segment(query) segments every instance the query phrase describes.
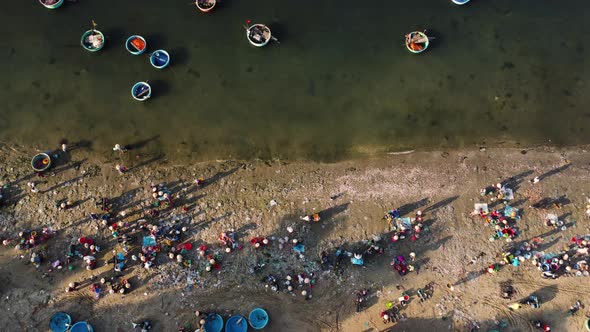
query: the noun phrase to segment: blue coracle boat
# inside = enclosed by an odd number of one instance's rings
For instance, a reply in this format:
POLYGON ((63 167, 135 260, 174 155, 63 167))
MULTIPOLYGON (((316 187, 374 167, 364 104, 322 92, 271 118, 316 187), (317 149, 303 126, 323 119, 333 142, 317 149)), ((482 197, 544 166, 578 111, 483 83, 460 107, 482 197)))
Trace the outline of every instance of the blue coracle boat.
POLYGON ((222 317, 218 314, 217 314, 212 313, 207 316, 206 321, 203 327, 204 332, 221 332, 223 325, 224 322, 222 317))
POLYGON ((49 9, 56 9, 60 7, 64 2, 64 0, 39 0, 40 3, 45 7, 49 9))
POLYGON ((50 322, 49 326, 51 331, 54 332, 66 332, 69 328, 71 325, 71 317, 66 313, 62 312, 58 312, 52 316, 50 322))
POLYGON ((260 308, 256 308, 250 312, 249 317, 249 321, 250 325, 252 328, 257 330, 262 329, 267 325, 269 321, 269 317, 267 312, 264 309, 260 308))
POLYGON ((150 58, 150 62, 152 66, 158 69, 162 69, 168 66, 170 61, 170 55, 164 50, 157 50, 151 54, 150 58))
POLYGON ((144 101, 150 98, 151 96, 151 86, 146 82, 136 82, 138 83, 134 84, 131 90, 131 94, 134 99, 140 101, 144 101))
POLYGON ((238 315, 235 316, 233 316, 227 320, 225 328, 225 332, 246 332, 248 328, 248 323, 244 316, 238 315))
POLYGON ((92 325, 89 324, 89 323, 82 321, 83 322, 78 322, 73 325, 70 329, 69 332, 94 332, 92 325))
POLYGON ((131 54, 136 55, 140 55, 144 53, 147 47, 146 41, 145 40, 142 36, 136 35, 132 35, 126 40, 125 45, 126 48, 131 54))

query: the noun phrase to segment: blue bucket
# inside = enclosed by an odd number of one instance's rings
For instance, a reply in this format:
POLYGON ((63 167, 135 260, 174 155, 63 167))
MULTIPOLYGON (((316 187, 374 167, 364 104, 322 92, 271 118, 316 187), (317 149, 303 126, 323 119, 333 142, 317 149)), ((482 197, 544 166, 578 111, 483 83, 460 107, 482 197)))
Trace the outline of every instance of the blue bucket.
POLYGON ((264 328, 268 323, 269 319, 268 313, 263 309, 261 308, 257 308, 253 310, 252 310, 249 315, 249 319, 248 319, 251 327, 257 330, 264 328))
POLYGON ((248 323, 244 316, 238 315, 235 316, 233 316, 227 320, 225 328, 225 332, 246 332, 248 328, 248 323))
POLYGON ((51 331, 54 332, 66 332, 70 326, 71 324, 71 318, 67 313, 61 312, 57 312, 59 313, 54 314, 51 318, 49 326, 51 331))
POLYGON ((156 246, 157 244, 157 243, 154 236, 146 236, 144 237, 143 238, 143 246, 156 246))
POLYGON ((218 314, 209 314, 206 319, 206 321, 202 329, 206 332, 221 332, 221 331, 223 327, 223 318, 218 314))

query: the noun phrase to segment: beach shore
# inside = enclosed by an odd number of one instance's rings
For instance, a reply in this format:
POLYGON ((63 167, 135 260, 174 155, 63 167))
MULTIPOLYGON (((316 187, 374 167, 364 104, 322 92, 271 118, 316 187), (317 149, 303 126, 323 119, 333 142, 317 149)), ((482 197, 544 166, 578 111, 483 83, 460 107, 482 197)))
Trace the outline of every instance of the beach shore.
POLYGON ((131 331, 131 320, 152 319, 155 331, 174 331, 190 323, 193 332, 198 321, 194 310, 219 313, 226 318, 233 314, 247 315, 255 307, 264 307, 270 315, 269 331, 469 331, 476 325, 486 332, 506 322, 505 331, 527 331, 531 320, 543 319, 556 331, 581 331, 586 309, 571 317, 566 313, 575 300, 589 300, 590 277, 563 277, 546 281, 529 260, 518 267, 507 266, 494 274, 480 273, 491 264, 501 261, 501 252, 511 244, 502 240, 488 241, 494 231, 477 216, 471 216, 474 203, 484 201, 479 189, 497 183, 510 183, 516 193, 511 205, 522 210, 517 241, 539 238, 546 253, 557 253, 570 243, 572 237, 590 233, 590 221, 585 214, 590 177, 590 157, 585 146, 562 148, 548 147, 419 152, 329 163, 274 161, 214 161, 194 164, 174 162, 164 155, 142 154, 141 147, 124 152, 99 153, 73 143, 66 153, 57 152, 56 165, 43 177, 37 177, 31 169, 30 158, 39 151, 29 147, 1 145, 0 150, 3 204, 0 213, 0 239, 15 238, 20 230, 50 227, 56 234, 44 244, 30 250, 43 253, 44 260, 38 269, 29 264, 30 251, 16 251, 13 245, 0 248, 0 326, 4 330, 47 331, 51 314, 65 310, 77 321, 87 320, 98 331, 131 331), (184 259, 193 261, 190 270, 163 254, 150 271, 128 258, 122 275, 134 285, 128 294, 106 294, 95 300, 88 286, 101 278, 113 276, 112 264, 106 264, 120 248, 108 228, 87 216, 98 211, 95 202, 106 196, 113 203, 112 220, 124 224, 121 231, 135 235, 128 256, 139 251, 142 242, 136 225, 144 218, 148 223, 178 225, 188 227, 180 241, 194 245, 184 259), (384 253, 365 258, 364 268, 345 262, 340 273, 322 269, 319 259, 323 250, 333 255, 338 247, 352 251, 374 235, 383 237, 384 253), (64 258, 69 245, 82 236, 90 237, 102 247, 95 270, 85 270, 80 260, 72 262, 72 270, 65 268, 47 272, 51 262, 64 258), (384 213, 396 208, 409 217, 422 210, 428 227, 416 241, 406 239, 393 243, 384 213), (304 299, 300 292, 272 291, 260 281, 270 274, 279 278, 300 273, 313 274, 312 298, 304 299), (401 285, 412 299, 401 312, 408 318, 394 325, 383 323, 378 315, 388 301, 398 301, 401 285), (155 218, 146 214, 152 202, 151 184, 163 184, 171 193, 176 205, 155 218), (402 277, 389 266, 393 257, 415 252, 417 270, 402 277), (219 233, 234 229, 243 248, 227 254, 219 244, 219 233), (540 309, 507 310, 507 304, 535 293, 542 302, 540 309), (222 268, 205 271, 206 261, 195 249, 204 244, 217 256, 222 268), (554 213, 571 225, 564 230, 554 231, 543 223, 546 213, 554 213), (369 296, 361 313, 354 312, 354 292, 369 287, 369 296), (511 279, 517 294, 511 302, 500 297, 500 283, 511 279), (419 302, 415 291, 431 282, 435 283, 432 298, 419 302), (541 209, 531 206, 544 198, 565 198, 561 204, 541 209), (306 251, 298 256, 290 243, 280 244, 279 238, 299 239, 306 251), (249 241, 257 236, 271 239, 267 247, 255 249, 249 241), (302 221, 299 217, 319 212, 323 219, 315 224, 302 221), (65 286, 74 281, 82 285, 79 290, 64 293, 65 286), (55 206, 63 200, 70 200, 72 207, 62 211, 55 206), (123 175, 114 170, 116 164, 129 168, 123 175), (33 181, 40 192, 32 193, 27 183, 33 181), (198 186, 193 181, 203 177, 204 183, 198 186), (529 181, 538 176, 540 181, 534 184, 529 181), (265 266, 253 271, 257 263, 265 266))

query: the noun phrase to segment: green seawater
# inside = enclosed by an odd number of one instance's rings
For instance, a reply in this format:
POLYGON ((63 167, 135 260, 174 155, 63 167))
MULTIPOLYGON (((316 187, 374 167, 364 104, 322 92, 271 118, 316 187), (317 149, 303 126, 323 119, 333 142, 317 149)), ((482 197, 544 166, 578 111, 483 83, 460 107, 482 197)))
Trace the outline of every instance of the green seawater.
POLYGON ((55 149, 61 139, 90 142, 92 150, 108 152, 115 143, 129 144, 153 138, 143 147, 144 152, 178 159, 197 160, 240 158, 338 160, 371 153, 416 149, 462 148, 483 145, 529 146, 535 144, 573 145, 590 142, 590 120, 588 72, 590 1, 549 1, 473 0, 465 6, 456 6, 449 0, 375 1, 325 0, 303 1, 279 0, 224 0, 212 13, 201 14, 189 0, 82 0, 66 3, 58 10, 47 10, 34 0, 6 1, 0 11, 0 141, 55 149), (248 45, 243 25, 248 20, 269 25, 279 42, 260 49, 248 45), (403 44, 406 32, 425 29, 435 38, 426 52, 417 56, 408 52, 403 44), (95 54, 80 48, 80 35, 90 28, 93 19, 108 39, 104 49, 95 54), (134 33, 145 37, 149 46, 146 55, 134 56, 125 51, 124 40, 134 33), (131 99, 130 90, 134 82, 148 80, 154 89, 151 100, 142 103, 131 99), (147 53, 163 48, 171 54, 171 66, 163 71, 150 67, 147 53))

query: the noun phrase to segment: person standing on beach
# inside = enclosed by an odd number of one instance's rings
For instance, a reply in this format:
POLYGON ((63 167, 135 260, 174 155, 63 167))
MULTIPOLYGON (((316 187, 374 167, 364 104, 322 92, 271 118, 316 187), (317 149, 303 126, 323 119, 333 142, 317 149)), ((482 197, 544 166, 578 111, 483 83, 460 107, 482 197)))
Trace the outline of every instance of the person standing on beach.
POLYGON ((34 182, 28 182, 27 185, 29 186, 32 193, 38 193, 39 191, 39 190, 36 186, 34 182))
POLYGON ((125 153, 128 150, 127 147, 123 146, 123 147, 119 144, 115 144, 114 148, 113 146, 113 151, 117 152, 117 151, 121 153, 125 153))
POLYGON ((77 282, 70 282, 68 286, 67 288, 66 286, 65 292, 68 293, 77 290, 78 286, 79 288, 79 283, 77 282))
POLYGON ((67 139, 62 139, 59 143, 59 144, 61 148, 62 152, 66 153, 67 151, 67 143, 68 143, 67 139))
POLYGON ((200 311, 196 311, 195 314, 198 320, 199 320, 198 325, 197 325, 199 329, 203 329, 207 319, 208 313, 200 311))
POLYGON ((71 201, 67 200, 66 201, 62 201, 58 203, 56 202, 57 209, 61 211, 66 210, 72 207, 73 205, 73 203, 71 201))
POLYGON ((308 215, 300 217, 301 220, 308 221, 319 222, 321 219, 318 213, 314 213, 313 215, 308 215))
POLYGON ((121 175, 125 173, 128 169, 124 166, 117 164, 115 167, 115 168, 121 175))

